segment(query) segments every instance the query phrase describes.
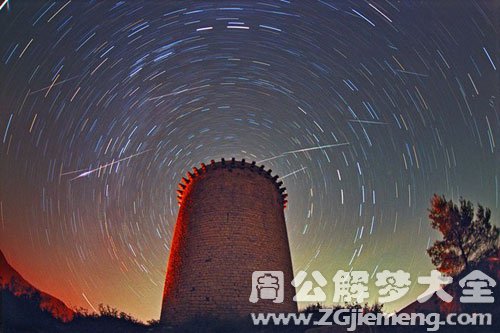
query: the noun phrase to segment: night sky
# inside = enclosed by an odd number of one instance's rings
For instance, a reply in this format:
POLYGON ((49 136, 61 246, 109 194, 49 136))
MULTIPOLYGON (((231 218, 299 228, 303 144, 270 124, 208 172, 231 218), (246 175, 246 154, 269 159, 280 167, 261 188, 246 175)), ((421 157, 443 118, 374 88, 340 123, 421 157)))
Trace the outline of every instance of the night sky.
MULTIPOLYGON (((0 26, 0 246, 9 261, 27 280, 71 305, 91 309, 103 302, 145 320, 159 317, 169 247, 178 209, 175 190, 183 174, 194 166, 220 157, 255 160, 282 177, 289 194, 286 216, 294 270, 320 270, 329 282, 326 294, 331 304, 334 274, 338 270, 404 270, 412 273, 412 290, 399 301, 385 306, 389 310, 412 302, 425 287, 416 285, 417 275, 428 275, 432 267, 425 250, 438 235, 430 228, 426 210, 433 192, 455 200, 462 196, 491 208, 494 222, 499 219, 500 117, 498 110, 498 34, 495 30, 495 1, 288 1, 138 2, 31 1, 1 0, 0 26)), ((377 288, 370 288, 371 301, 377 298, 377 288)))

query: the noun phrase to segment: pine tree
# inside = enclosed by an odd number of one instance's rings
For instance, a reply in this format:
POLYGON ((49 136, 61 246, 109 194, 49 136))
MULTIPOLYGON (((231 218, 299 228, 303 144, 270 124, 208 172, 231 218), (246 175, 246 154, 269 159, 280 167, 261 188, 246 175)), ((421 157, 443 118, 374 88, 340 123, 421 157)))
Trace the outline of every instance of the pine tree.
POLYGON ((427 250, 432 262, 440 272, 454 277, 463 271, 468 271, 478 264, 482 260, 498 253, 498 242, 499 228, 490 224, 491 211, 478 204, 477 212, 475 213, 473 203, 460 198, 459 207, 451 201, 446 201, 445 196, 439 196, 435 194, 431 200, 431 205, 429 217, 433 228, 438 230, 443 236, 443 240, 438 240, 427 250))

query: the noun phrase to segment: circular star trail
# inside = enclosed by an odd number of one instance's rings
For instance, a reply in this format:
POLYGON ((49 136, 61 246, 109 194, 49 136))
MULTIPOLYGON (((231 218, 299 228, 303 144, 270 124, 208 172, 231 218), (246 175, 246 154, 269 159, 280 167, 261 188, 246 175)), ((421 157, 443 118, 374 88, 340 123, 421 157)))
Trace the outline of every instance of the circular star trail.
MULTIPOLYGON (((401 269, 411 273, 414 286, 407 297, 385 308, 394 309, 412 301, 421 290, 416 285, 417 274, 428 274, 432 266, 424 250, 436 237, 429 227, 426 209, 433 192, 457 199, 461 196, 493 208, 493 220, 498 219, 499 122, 498 101, 498 54, 493 2, 283 1, 144 2, 22 1, 4 1, 0 13, 0 243, 7 257, 30 282, 73 306, 95 309, 99 303, 109 304, 145 320, 159 317, 168 251, 177 213, 176 184, 193 165, 224 157, 258 161, 281 176, 290 196, 286 216, 295 272, 320 270, 328 281, 328 300, 332 300, 332 277, 338 269, 376 271, 401 269)), ((377 300, 376 289, 370 289, 370 301, 377 300)))

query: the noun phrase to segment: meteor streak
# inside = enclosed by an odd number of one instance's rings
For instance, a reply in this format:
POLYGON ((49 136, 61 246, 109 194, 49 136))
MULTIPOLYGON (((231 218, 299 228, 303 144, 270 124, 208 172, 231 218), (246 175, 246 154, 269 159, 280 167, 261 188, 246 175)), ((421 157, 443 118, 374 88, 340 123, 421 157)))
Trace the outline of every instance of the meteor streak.
MULTIPOLYGON (((72 181, 76 179, 84 177, 113 165, 132 158, 143 154, 152 149, 148 149, 139 153, 134 154, 124 158, 105 164, 93 169, 89 170, 86 171, 71 179, 69 180, 72 181)), ((81 169, 79 170, 72 171, 61 173, 61 177, 63 175, 67 175, 81 172, 82 171, 86 169, 81 169)))
POLYGON ((291 154, 295 153, 308 151, 322 149, 334 147, 349 145, 351 143, 347 142, 345 143, 333 144, 320 146, 307 148, 298 150, 290 151, 283 153, 284 155, 287 154, 291 154))
POLYGON ((47 90, 55 86, 57 86, 81 77, 81 75, 78 75, 55 83, 55 81, 50 85, 40 89, 33 91, 29 92, 29 96, 30 95, 47 90))
POLYGON ((366 120, 350 119, 347 121, 352 122, 362 123, 371 124, 377 124, 386 125, 389 123, 384 122, 374 121, 366 120))
POLYGON ((308 168, 306 167, 304 167, 300 169, 292 172, 284 176, 280 177, 280 179, 283 179, 287 177, 295 174, 308 168))
POLYGON ((425 74, 423 74, 415 72, 403 70, 396 69, 396 71, 407 74, 419 76, 424 77, 429 77, 429 75, 425 74))
POLYGON ((256 163, 261 163, 285 156, 285 155, 308 151, 322 149, 334 147, 349 145, 351 143, 347 142, 343 143, 333 144, 320 146, 307 148, 296 150, 285 152, 279 155, 269 158, 259 161, 256 163))

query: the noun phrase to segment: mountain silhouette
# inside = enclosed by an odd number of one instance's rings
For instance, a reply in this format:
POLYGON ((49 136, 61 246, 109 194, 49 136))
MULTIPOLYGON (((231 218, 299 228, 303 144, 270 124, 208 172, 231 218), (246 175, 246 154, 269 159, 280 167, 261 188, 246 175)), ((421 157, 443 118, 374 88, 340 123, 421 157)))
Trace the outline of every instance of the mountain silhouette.
POLYGON ((53 317, 58 319, 63 322, 68 322, 74 319, 75 312, 69 308, 66 304, 57 298, 36 288, 19 274, 7 261, 2 251, 0 249, 0 287, 1 291, 8 291, 18 298, 27 298, 36 301, 41 310, 49 312, 53 317))

